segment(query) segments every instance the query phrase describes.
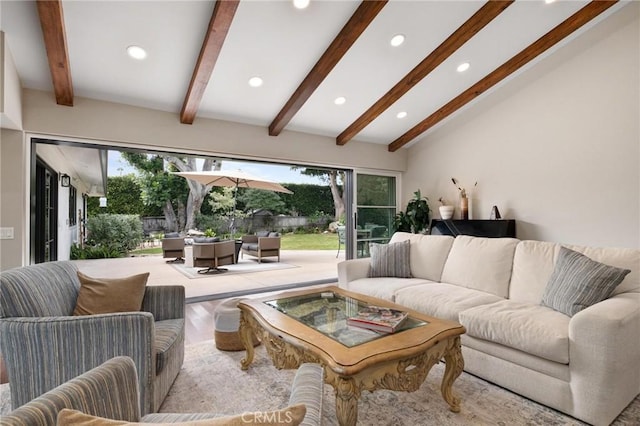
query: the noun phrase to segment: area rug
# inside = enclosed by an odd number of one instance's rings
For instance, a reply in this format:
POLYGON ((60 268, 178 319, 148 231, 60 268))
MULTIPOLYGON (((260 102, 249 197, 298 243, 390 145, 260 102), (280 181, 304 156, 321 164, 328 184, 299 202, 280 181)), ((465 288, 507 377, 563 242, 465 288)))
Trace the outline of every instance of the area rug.
MULTIPOLYGON (((454 391, 461 399, 461 413, 451 413, 440 392, 440 385, 444 371, 444 363, 433 367, 426 381, 418 391, 410 393, 383 390, 363 393, 359 403, 358 424, 370 426, 425 425, 584 425, 584 423, 491 384, 470 374, 464 373, 454 382, 454 391)), ((256 356, 248 371, 240 370, 240 361, 244 356, 244 352, 223 352, 216 349, 213 341, 187 346, 184 366, 160 409, 161 412, 220 412, 228 414, 280 408, 287 405, 294 370, 276 370, 262 346, 256 347, 256 356)), ((333 387, 324 385, 323 425, 337 425, 333 387)), ((640 424, 640 397, 635 399, 614 422, 615 426, 640 424)))
MULTIPOLYGON (((412 393, 388 391, 384 390, 363 393, 359 401, 358 424, 370 426, 432 426, 485 425, 586 425, 584 423, 463 372, 454 384, 454 393, 461 398, 461 412, 456 414, 449 411, 448 406, 443 400, 439 389, 445 365, 439 364, 433 367, 427 379, 420 389, 412 393)), ((291 370, 276 370, 262 346, 257 346, 255 358, 247 372, 240 369, 240 361, 246 352, 224 352, 216 349, 213 340, 186 347, 183 367, 159 412, 216 412, 224 414, 235 414, 249 411, 268 410, 286 407, 290 393, 290 388, 295 372, 291 370)), ((624 410, 611 425, 616 426, 640 424, 640 396, 624 410)), ((333 387, 324 385, 323 425, 337 425, 333 387)), ((10 411, 9 384, 0 385, 0 417, 10 411)))
POLYGON ((209 277, 222 276, 233 274, 242 274, 296 268, 299 266, 280 262, 270 261, 262 261, 261 263, 251 260, 241 260, 237 264, 233 264, 221 266, 222 272, 213 272, 205 274, 204 275, 197 272, 206 268, 202 267, 189 267, 184 264, 176 263, 170 264, 176 269, 185 276, 192 279, 209 277))

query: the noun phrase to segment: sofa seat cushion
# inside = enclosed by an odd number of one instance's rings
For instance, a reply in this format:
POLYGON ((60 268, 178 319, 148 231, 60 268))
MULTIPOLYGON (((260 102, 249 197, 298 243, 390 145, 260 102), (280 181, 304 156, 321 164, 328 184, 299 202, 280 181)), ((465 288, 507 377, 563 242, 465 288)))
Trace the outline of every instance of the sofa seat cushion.
POLYGON ((160 373, 168 362, 171 355, 173 346, 183 341, 182 336, 184 328, 184 319, 169 319, 171 320, 155 321, 155 338, 156 360, 156 374, 160 373))
POLYGON ((459 312, 475 306, 493 303, 504 299, 494 295, 476 290, 466 288, 445 283, 429 283, 423 285, 400 289, 396 292, 395 302, 418 311, 434 317, 455 321, 459 321, 459 312))
POLYGON ((529 353, 558 363, 569 364, 569 340, 568 335, 570 317, 554 310, 543 306, 505 300, 490 304, 477 306, 460 312, 459 321, 466 329, 469 336, 497 343, 529 353))
POLYGON ((405 278, 382 277, 378 278, 362 278, 349 282, 348 289, 355 292, 383 299, 391 301, 395 301, 395 294, 400 289, 428 283, 429 281, 417 278, 405 278))
POLYGON ((242 245, 242 249, 245 250, 249 251, 253 251, 257 252, 259 247, 258 243, 245 243, 242 245))

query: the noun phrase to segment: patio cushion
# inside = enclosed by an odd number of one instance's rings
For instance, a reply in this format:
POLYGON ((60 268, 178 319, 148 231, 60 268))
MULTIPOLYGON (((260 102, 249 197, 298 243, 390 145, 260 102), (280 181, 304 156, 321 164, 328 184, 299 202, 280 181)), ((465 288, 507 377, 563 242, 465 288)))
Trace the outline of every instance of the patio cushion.
POLYGON ((208 243, 219 242, 221 238, 217 237, 194 237, 193 240, 193 242, 198 243, 208 243))
POLYGON ((245 250, 252 251, 258 251, 258 247, 259 247, 258 243, 244 243, 241 247, 245 250))
POLYGON ((269 236, 269 231, 259 231, 254 234, 258 237, 265 237, 269 236))

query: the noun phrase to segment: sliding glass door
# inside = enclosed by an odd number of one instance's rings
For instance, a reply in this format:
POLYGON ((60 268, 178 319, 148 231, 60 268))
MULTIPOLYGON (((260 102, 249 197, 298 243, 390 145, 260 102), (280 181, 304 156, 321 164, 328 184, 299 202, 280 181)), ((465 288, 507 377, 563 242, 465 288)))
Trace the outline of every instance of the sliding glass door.
POLYGON ((355 187, 355 203, 356 208, 355 217, 355 258, 369 257, 369 243, 387 243, 393 232, 393 219, 397 210, 397 203, 396 199, 398 180, 397 175, 385 175, 356 172, 355 187))

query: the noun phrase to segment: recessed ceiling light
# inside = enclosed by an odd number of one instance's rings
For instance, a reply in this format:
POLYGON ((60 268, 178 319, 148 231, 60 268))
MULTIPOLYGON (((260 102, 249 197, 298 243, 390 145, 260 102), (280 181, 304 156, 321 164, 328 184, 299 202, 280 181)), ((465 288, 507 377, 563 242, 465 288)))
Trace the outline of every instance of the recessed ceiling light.
POLYGON ((127 47, 127 52, 129 56, 133 58, 138 60, 142 60, 146 58, 147 54, 147 52, 141 47, 136 45, 132 45, 127 47))
POLYGON ((393 36, 390 42, 391 45, 395 47, 400 46, 405 40, 405 36, 402 34, 398 34, 393 36))
POLYGON ((407 112, 405 111, 400 111, 402 112, 398 112, 396 116, 398 119, 402 119, 406 117, 407 117, 407 112))
POLYGON ((293 0, 293 6, 299 9, 304 9, 308 7, 310 3, 310 0, 293 0))
POLYGON ((556 1, 557 0, 545 0, 546 5, 547 4, 550 4, 556 1))
POLYGON ((468 62, 465 62, 458 65, 457 70, 459 72, 464 72, 469 69, 470 65, 468 62))
POLYGON ((342 105, 346 102, 346 98, 344 97, 339 97, 335 99, 334 102, 337 105, 342 105))
POLYGON ((263 83, 263 79, 259 77, 253 77, 249 79, 248 84, 252 87, 260 87, 263 83))

